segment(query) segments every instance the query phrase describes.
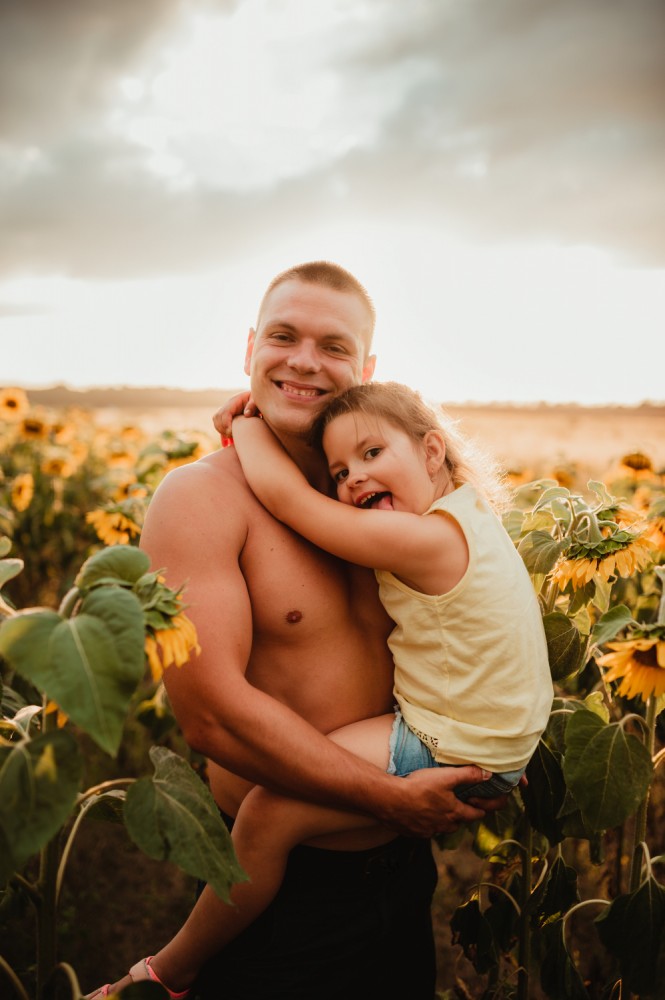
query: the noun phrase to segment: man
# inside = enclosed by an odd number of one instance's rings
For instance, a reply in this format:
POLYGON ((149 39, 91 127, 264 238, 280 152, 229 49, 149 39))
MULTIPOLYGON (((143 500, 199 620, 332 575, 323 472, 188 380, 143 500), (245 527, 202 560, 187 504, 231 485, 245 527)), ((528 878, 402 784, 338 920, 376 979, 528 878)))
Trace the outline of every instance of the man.
MULTIPOLYGON (((326 838, 292 852, 284 884, 271 908, 228 948, 209 972, 205 997, 322 1000, 329 997, 431 1000, 434 992, 434 960, 429 910, 436 874, 426 838, 484 815, 454 797, 453 786, 482 777, 479 768, 418 772, 406 780, 389 776, 328 740, 324 734, 354 721, 385 713, 392 705, 392 662, 385 642, 392 625, 379 603, 373 574, 321 552, 271 517, 249 490, 232 447, 171 472, 157 491, 149 509, 141 541, 155 568, 164 566, 171 583, 187 582, 188 613, 196 624, 202 652, 195 662, 164 674, 169 696, 188 744, 208 757, 211 789, 222 812, 232 818, 253 782, 295 797, 373 815, 388 828, 378 844, 367 831, 326 838)), ((262 301, 255 330, 250 330, 245 364, 255 405, 313 485, 329 492, 328 468, 306 439, 313 420, 329 397, 372 376, 375 360, 370 351, 375 314, 370 299, 355 278, 335 265, 318 262, 291 269, 274 279, 262 301)))

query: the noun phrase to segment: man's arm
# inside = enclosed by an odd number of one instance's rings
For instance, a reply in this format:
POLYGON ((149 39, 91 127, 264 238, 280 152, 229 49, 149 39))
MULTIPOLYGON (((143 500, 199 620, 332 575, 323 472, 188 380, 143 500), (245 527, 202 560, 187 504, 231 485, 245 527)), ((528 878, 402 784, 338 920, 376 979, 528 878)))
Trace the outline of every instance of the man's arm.
POLYGON ((164 675, 167 691, 186 741, 195 749, 240 776, 292 796, 371 815, 396 830, 422 836, 456 829, 460 823, 480 818, 484 812, 458 801, 451 790, 457 783, 481 780, 482 772, 476 767, 420 772, 407 781, 388 775, 333 743, 285 705, 250 684, 245 677, 252 637, 250 600, 239 563, 248 528, 242 511, 247 498, 238 482, 201 461, 173 471, 160 486, 148 510, 141 543, 156 570, 164 568, 168 583, 177 587, 185 581, 187 612, 196 625, 202 653, 182 668, 169 667, 164 675))

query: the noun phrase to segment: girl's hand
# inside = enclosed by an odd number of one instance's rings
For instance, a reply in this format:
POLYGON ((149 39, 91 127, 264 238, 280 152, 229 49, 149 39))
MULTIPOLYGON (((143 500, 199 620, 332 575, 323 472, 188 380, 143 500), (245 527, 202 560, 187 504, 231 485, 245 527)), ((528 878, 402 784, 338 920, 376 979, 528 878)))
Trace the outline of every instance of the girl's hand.
POLYGON ((242 415, 249 417, 261 415, 252 399, 250 391, 244 391, 233 396, 221 407, 216 411, 213 417, 213 425, 222 438, 222 445, 225 446, 232 441, 232 422, 234 417, 242 415))

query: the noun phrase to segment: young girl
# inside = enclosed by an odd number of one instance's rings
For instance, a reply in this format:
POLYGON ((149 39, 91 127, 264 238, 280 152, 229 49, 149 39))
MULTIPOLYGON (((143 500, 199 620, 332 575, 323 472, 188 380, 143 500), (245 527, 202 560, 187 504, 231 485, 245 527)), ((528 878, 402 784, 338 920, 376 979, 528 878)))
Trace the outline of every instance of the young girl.
MULTIPOLYGON (((528 574, 491 504, 501 493, 501 484, 472 466, 452 429, 444 430, 436 415, 414 391, 395 383, 368 383, 348 390, 331 401, 315 425, 314 441, 323 447, 340 503, 314 490, 261 419, 237 418, 233 425, 234 439, 245 475, 254 493, 272 514, 320 547, 345 560, 374 568, 382 603, 396 625, 388 641, 395 661, 395 715, 364 720, 330 735, 345 748, 400 777, 420 768, 474 763, 490 772, 486 780, 474 786, 456 786, 462 799, 503 795, 517 784, 547 722, 553 695, 541 614, 528 574)), ((181 930, 154 958, 145 959, 130 970, 131 979, 157 979, 174 998, 186 996, 200 966, 257 917, 278 891, 290 848, 319 835, 375 825, 372 819, 281 797, 257 786, 242 802, 232 833, 236 854, 252 881, 233 887, 234 906, 226 905, 207 887, 181 930)), ((108 985, 90 996, 108 995, 108 985)))

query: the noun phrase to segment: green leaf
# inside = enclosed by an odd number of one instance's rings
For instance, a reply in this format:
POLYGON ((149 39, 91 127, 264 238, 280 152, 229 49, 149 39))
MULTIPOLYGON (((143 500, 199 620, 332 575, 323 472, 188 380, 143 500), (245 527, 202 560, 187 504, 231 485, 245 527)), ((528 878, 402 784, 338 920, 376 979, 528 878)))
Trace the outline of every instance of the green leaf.
POLYGON ((0 559, 0 589, 10 580, 17 576, 21 572, 24 567, 24 562, 20 559, 12 558, 14 559, 0 559))
POLYGON ((569 719, 573 713, 584 710, 584 705, 576 698, 555 698, 553 702, 550 716, 544 736, 546 742, 549 748, 562 760, 565 752, 565 730, 569 719))
POLYGON ((0 883, 4 882, 15 872, 20 871, 28 859, 42 848, 58 831, 68 818, 76 801, 82 770, 82 762, 75 739, 67 732, 60 730, 6 746, 0 746, 0 883))
POLYGON ((593 691, 583 699, 583 703, 586 708, 597 715, 607 724, 610 718, 609 710, 605 702, 604 696, 601 691, 593 691))
POLYGON ((608 491, 604 483, 597 481, 590 480, 587 484, 588 489, 593 492, 604 507, 613 507, 616 503, 616 499, 608 491))
POLYGON ((504 893, 491 886, 488 890, 489 905, 484 912, 484 917, 490 928, 496 951, 505 954, 509 954, 518 936, 518 911, 504 893))
POLYGON ((556 523, 550 511, 546 510, 536 510, 526 514, 523 519, 521 530, 523 534, 536 530, 542 530, 549 533, 556 523))
POLYGON ((591 617, 587 606, 580 608, 574 615, 573 615, 568 608, 568 616, 574 623, 577 629, 584 638, 589 637, 591 630, 591 617))
POLYGON ((522 523, 524 515, 522 511, 515 509, 511 509, 502 516, 502 522, 505 529, 514 542, 518 540, 521 534, 522 523))
POLYGON ((533 827, 548 838, 550 844, 555 845, 563 839, 563 833, 559 812, 565 798, 566 788, 561 766, 549 747, 541 739, 526 769, 528 785, 519 789, 529 819, 533 827))
POLYGON ((450 922, 453 944, 459 944, 462 948, 465 956, 473 965, 477 972, 483 974, 498 965, 499 957, 493 938, 491 926, 481 912, 477 899, 473 898, 457 908, 450 922))
POLYGON ((65 714, 88 733, 103 750, 115 755, 119 746, 129 703, 144 670, 144 633, 142 612, 138 601, 132 593, 118 588, 109 588, 86 597, 79 614, 68 620, 49 610, 20 613, 0 625, 0 652, 18 673, 27 678, 58 704, 65 714))
POLYGON ((567 540, 558 541, 546 532, 537 530, 524 537, 518 546, 518 550, 527 568, 531 574, 546 574, 550 572, 562 552, 568 544, 567 540))
POLYGON ((549 663, 552 677, 555 682, 569 676, 578 670, 582 664, 583 654, 583 644, 578 630, 565 614, 555 611, 543 616, 543 622, 547 643, 549 663))
POLYGON ((562 920, 556 920, 543 927, 538 936, 542 956, 541 967, 541 985, 549 1000, 589 1000, 589 995, 567 949, 562 933, 562 920))
POLYGON ((571 594, 570 604, 568 608, 568 614, 573 616, 580 612, 580 610, 586 607, 593 600, 596 590, 595 585, 593 581, 589 581, 583 586, 573 590, 570 581, 567 585, 564 592, 571 594))
POLYGON ((610 607, 611 593, 613 584, 603 579, 599 573, 595 573, 592 581, 595 587, 593 599, 593 603, 602 613, 606 613, 610 607))
POLYGON ((141 778, 128 789, 125 805, 125 823, 131 839, 149 856, 156 859, 172 861, 189 874, 206 881, 223 900, 229 902, 231 885, 248 879, 236 860, 230 836, 219 814, 218 808, 206 786, 182 758, 163 747, 153 747, 149 753, 156 770, 151 778, 141 778))
POLYGON ((624 628, 630 624, 635 624, 631 611, 626 605, 621 604, 614 607, 602 615, 594 627, 591 634, 593 640, 597 645, 601 645, 611 640, 624 628))
POLYGON ((580 808, 584 821, 592 830, 599 831, 619 825, 634 812, 647 793, 653 774, 653 768, 649 752, 637 737, 626 733, 619 723, 608 725, 594 712, 582 711, 574 714, 569 720, 566 729, 566 751, 563 767, 566 782, 580 808))
POLYGON ((2 535, 4 536, 0 536, 0 558, 4 558, 9 552, 11 550, 12 544, 11 540, 6 536, 2 535))
POLYGON ((612 903, 595 921, 601 939, 606 948, 618 958, 625 991, 645 998, 662 996, 663 981, 660 975, 665 957, 665 890, 650 875, 634 893, 619 896, 612 903))
POLYGON ((567 498, 571 496, 569 489, 557 485, 546 489, 539 500, 534 507, 534 512, 538 511, 541 508, 555 499, 567 498))
POLYGON ((574 868, 567 866, 561 857, 556 857, 548 876, 544 893, 536 914, 538 922, 542 925, 554 918, 561 919, 568 909, 580 900, 577 884, 577 872, 574 868))
POLYGON ((150 563, 147 555, 141 550, 133 546, 119 545, 104 549, 90 557, 83 565, 75 580, 75 584, 82 592, 104 584, 113 584, 127 586, 133 585, 142 575, 148 571, 150 563))
POLYGON ((559 522, 562 522, 567 531, 572 523, 572 513, 568 504, 564 503, 560 500, 554 499, 550 505, 552 513, 559 522))

